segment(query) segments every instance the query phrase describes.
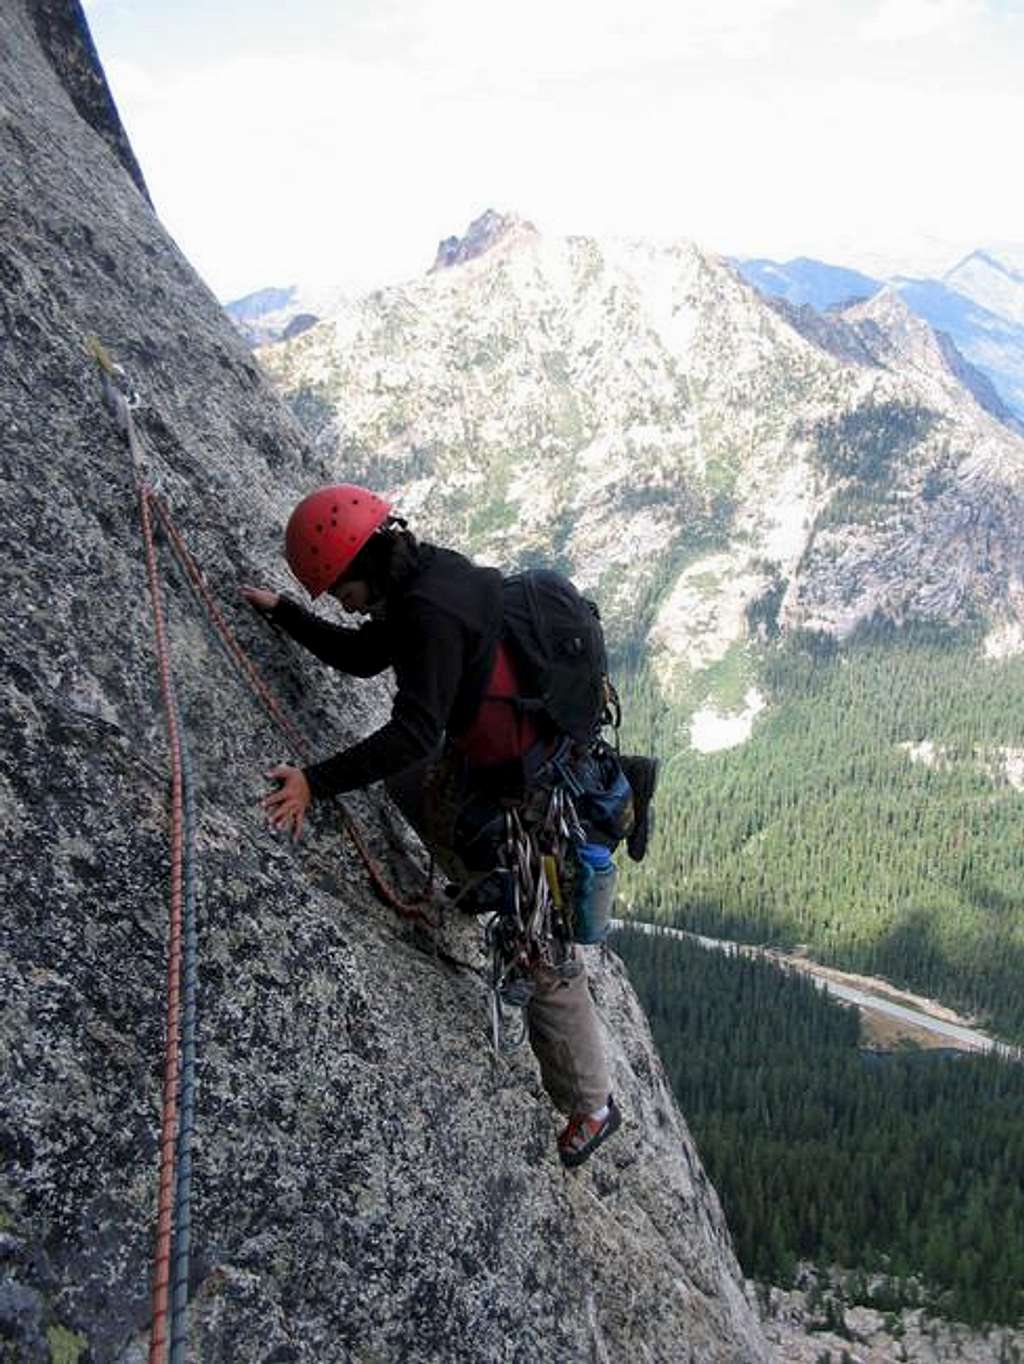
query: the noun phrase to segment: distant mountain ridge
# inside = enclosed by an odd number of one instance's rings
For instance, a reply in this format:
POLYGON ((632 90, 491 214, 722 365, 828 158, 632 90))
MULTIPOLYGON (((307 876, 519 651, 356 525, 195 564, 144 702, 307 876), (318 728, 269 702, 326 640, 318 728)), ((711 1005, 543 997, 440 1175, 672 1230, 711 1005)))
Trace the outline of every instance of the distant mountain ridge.
POLYGON ((744 277, 765 295, 783 298, 788 303, 799 306, 808 304, 821 311, 874 295, 882 285, 880 281, 859 271, 827 264, 808 257, 798 257, 784 263, 765 258, 741 259, 734 262, 744 277))
POLYGON ((966 257, 947 273, 943 282, 956 291, 988 310, 1018 324, 1024 324, 1024 250, 1019 262, 1011 255, 1000 256, 991 251, 978 250, 966 257))
MULTIPOLYGON (((296 339, 261 351, 261 359, 313 434, 323 455, 351 475, 392 490, 429 531, 503 564, 553 557, 602 595, 617 643, 663 657, 666 675, 708 666, 744 635, 747 608, 785 582, 778 615, 786 624, 846 633, 879 609, 897 620, 934 613, 955 622, 967 612, 1014 613, 1023 553, 1012 516, 1024 481, 1024 447, 1005 407, 950 343, 915 316, 894 287, 843 310, 821 312, 759 297, 728 262, 691 245, 547 237, 502 215, 484 215, 466 234, 484 249, 464 251, 455 237, 441 244, 449 266, 362 298, 296 339)), ((832 276, 845 295, 851 272, 832 276)))
POLYGON ((252 348, 294 337, 318 322, 322 317, 338 313, 345 308, 350 292, 339 285, 293 285, 261 289, 225 304, 224 309, 237 330, 252 348))
MULTIPOLYGON (((897 288, 912 311, 940 332, 944 332, 969 365, 982 376, 967 383, 998 419, 1024 424, 1024 248, 1019 262, 1013 248, 978 249, 963 258, 940 278, 899 275, 883 278, 806 256, 782 262, 767 258, 733 258, 732 263, 763 296, 826 312, 867 299, 884 287, 897 288)), ((255 347, 290 338, 339 310, 352 295, 335 286, 291 286, 263 289, 225 304, 225 310, 249 344, 255 347)), ((534 225, 517 216, 488 209, 461 236, 453 235, 439 242, 430 273, 450 269, 489 252, 501 242, 508 249, 538 233, 534 225)))
POLYGON ((841 307, 858 297, 866 299, 884 287, 897 288, 913 311, 938 331, 945 332, 969 363, 982 374, 1015 421, 1024 423, 1024 262, 1020 263, 1008 247, 1003 255, 982 248, 967 255, 939 279, 897 276, 884 280, 803 256, 783 263, 763 258, 734 260, 737 268, 760 292, 798 306, 808 304, 821 311, 841 307))

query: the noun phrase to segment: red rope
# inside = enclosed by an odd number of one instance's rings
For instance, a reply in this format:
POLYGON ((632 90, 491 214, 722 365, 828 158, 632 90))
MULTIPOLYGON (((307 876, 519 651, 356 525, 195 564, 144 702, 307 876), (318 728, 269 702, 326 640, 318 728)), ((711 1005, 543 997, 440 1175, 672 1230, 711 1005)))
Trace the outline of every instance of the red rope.
MULTIPOLYGON (((150 506, 155 509, 168 539, 202 599, 224 643, 267 710, 298 753, 310 756, 311 748, 277 702, 233 634, 163 504, 144 483, 142 449, 132 416, 132 403, 114 384, 115 368, 97 341, 92 350, 104 374, 105 393, 128 441, 139 502, 148 583, 152 604, 158 668, 171 763, 170 895, 164 1064, 159 1152, 159 1173, 152 1290, 152 1315, 148 1364, 165 1364, 169 1344, 170 1288, 178 1125, 179 1049, 181 1029, 184 896, 184 782, 182 744, 174 698, 169 646, 161 596, 150 506)), ((401 916, 430 924, 430 920, 417 905, 404 903, 390 888, 373 861, 348 810, 340 801, 345 827, 380 894, 401 916)))
POLYGON ((152 524, 149 512, 149 494, 143 482, 141 445, 132 416, 132 401, 115 385, 116 370, 100 343, 93 342, 91 349, 102 371, 105 395, 128 442, 140 512, 148 584, 152 603, 158 667, 171 763, 171 846, 169 932, 167 963, 166 1029, 159 1156, 159 1174, 152 1290, 152 1316, 148 1364, 164 1364, 167 1355, 175 1172, 177 1153, 179 1050, 181 1018, 184 890, 184 781, 181 737, 179 733, 170 664, 170 654, 160 592, 152 524))
MULTIPOLYGON (((205 606, 212 621, 225 646, 271 717, 299 755, 308 761, 312 756, 312 748, 295 724, 286 714, 235 636, 207 585, 202 573, 173 522, 166 504, 148 489, 146 494, 156 513, 174 551, 205 606)), ((343 802, 339 801, 345 829, 358 853, 373 884, 381 898, 403 918, 422 922, 432 927, 436 926, 421 907, 427 898, 425 894, 419 898, 419 903, 404 901, 392 888, 375 862, 351 814, 343 802)))
POLYGON ((180 1027, 183 895, 183 784, 180 735, 178 730, 170 668, 170 656, 159 586, 156 557, 147 491, 140 485, 139 496, 149 587, 152 601, 157 655, 171 763, 171 890, 167 977, 166 1030, 160 1147, 157 1224, 152 1295, 152 1321, 149 1354, 150 1364, 163 1364, 167 1351, 174 1182, 176 1158, 180 1027))
POLYGON ((312 757, 312 749, 301 732, 283 710, 234 635, 206 584, 203 575, 173 522, 166 506, 151 490, 147 490, 147 495, 178 558, 195 587, 227 649, 274 720, 299 755, 308 760, 312 757))

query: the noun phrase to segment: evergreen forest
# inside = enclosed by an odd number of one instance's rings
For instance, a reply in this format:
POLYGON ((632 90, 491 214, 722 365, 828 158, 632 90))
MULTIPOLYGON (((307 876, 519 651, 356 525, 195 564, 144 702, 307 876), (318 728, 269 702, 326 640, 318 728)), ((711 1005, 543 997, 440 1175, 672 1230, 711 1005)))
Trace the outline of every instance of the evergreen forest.
POLYGON ((709 671, 684 679, 670 704, 647 670, 619 658, 625 714, 624 751, 654 751, 662 757, 655 836, 642 871, 626 867, 622 892, 628 916, 756 944, 806 948, 816 960, 885 979, 956 1007, 1011 1040, 1024 1041, 1024 795, 1018 785, 1024 772, 1024 658, 987 659, 978 633, 922 623, 901 629, 874 621, 841 644, 825 634, 802 632, 780 637, 772 619, 777 600, 751 619, 752 639, 709 671), (702 754, 691 745, 690 715, 700 704, 738 710, 749 687, 757 686, 767 703, 746 742, 726 750, 702 754))
POLYGON ((748 956, 707 949, 691 942, 625 927, 611 937, 646 1010, 669 1080, 721 1199, 744 1272, 763 1281, 787 1286, 799 1261, 863 1272, 861 1300, 888 1311, 909 1304, 971 1324, 1020 1322, 1024 1317, 1024 1064, 991 1056, 921 1050, 882 1054, 860 1050, 858 1013, 828 997, 809 977, 748 956))

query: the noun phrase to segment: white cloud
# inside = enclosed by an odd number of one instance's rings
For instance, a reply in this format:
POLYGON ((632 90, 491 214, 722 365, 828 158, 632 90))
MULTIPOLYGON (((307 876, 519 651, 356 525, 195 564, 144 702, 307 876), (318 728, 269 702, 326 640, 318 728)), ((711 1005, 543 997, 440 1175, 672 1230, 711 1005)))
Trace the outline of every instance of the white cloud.
MULTIPOLYGON (((105 71, 109 84, 117 91, 119 99, 128 104, 139 106, 160 98, 160 89, 150 72, 136 63, 114 59, 105 66, 105 71)), ((100 0, 92 0, 93 4, 100 0)))
POLYGON ((985 0, 882 0, 876 11, 862 26, 861 35, 866 42, 895 42, 924 37, 944 31, 964 29, 976 23, 986 12, 985 0))
MULTIPOLYGON (((712 249, 733 253, 834 255, 840 243, 908 250, 925 236, 967 244, 1024 237, 1015 179, 1004 168, 1005 130, 1024 125, 1024 93, 1016 82, 988 82, 968 46, 958 43, 917 61, 913 44, 878 59, 882 19, 895 8, 886 0, 875 10, 876 44, 866 48, 846 0, 693 1, 685 7, 640 0, 628 8, 605 0, 521 0, 505 30, 494 33, 494 12, 472 0, 427 0, 398 6, 389 45, 374 44, 375 59, 324 51, 290 56, 233 56, 176 74, 161 70, 153 44, 111 56, 106 68, 159 212, 181 245, 221 296, 303 279, 355 280, 367 287, 426 269, 437 241, 489 206, 520 211, 545 231, 693 237, 712 249)), ((936 10, 959 23, 977 10, 968 0, 906 0, 905 13, 936 10)))
MULTIPOLYGON (((420 240, 417 259, 401 246, 417 204, 427 203, 437 188, 449 188, 450 178, 438 170, 437 123, 421 117, 416 89, 393 74, 328 57, 285 61, 245 58, 206 68, 162 86, 137 69, 117 96, 131 112, 126 122, 162 219, 218 293, 235 293, 270 282, 290 283, 304 271, 340 279, 349 274, 368 285, 381 276, 426 268, 430 242, 420 240)), ((126 73, 111 67, 112 78, 126 73)))
POLYGON ((666 5, 663 0, 636 0, 627 6, 617 0, 522 0, 498 14, 475 0, 428 0, 422 7, 412 46, 416 63, 460 84, 484 77, 492 86, 529 83, 538 79, 575 78, 613 72, 642 71, 645 67, 673 62, 750 56, 766 50, 776 20, 800 7, 801 0, 690 0, 684 5, 666 5))

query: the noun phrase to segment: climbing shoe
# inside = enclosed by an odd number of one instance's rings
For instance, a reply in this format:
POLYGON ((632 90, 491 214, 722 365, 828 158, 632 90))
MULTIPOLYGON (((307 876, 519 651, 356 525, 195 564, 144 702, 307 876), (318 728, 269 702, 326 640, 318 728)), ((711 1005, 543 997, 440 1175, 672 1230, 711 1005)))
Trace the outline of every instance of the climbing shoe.
POLYGON ((584 1163, 602 1143, 617 1131, 621 1124, 621 1113, 611 1095, 608 1096, 607 1113, 601 1119, 582 1114, 572 1115, 557 1140, 559 1155, 562 1165, 567 1168, 576 1168, 584 1163))
POLYGON ((659 764, 657 759, 638 756, 625 756, 620 759, 622 768, 633 793, 634 823, 626 841, 627 851, 632 860, 639 863, 644 858, 653 828, 654 814, 652 802, 657 782, 659 764))

